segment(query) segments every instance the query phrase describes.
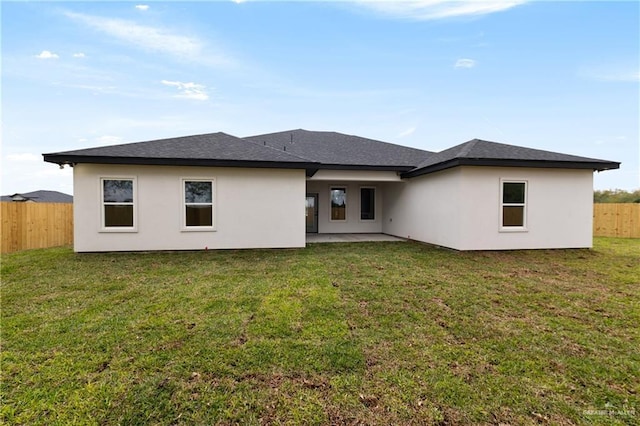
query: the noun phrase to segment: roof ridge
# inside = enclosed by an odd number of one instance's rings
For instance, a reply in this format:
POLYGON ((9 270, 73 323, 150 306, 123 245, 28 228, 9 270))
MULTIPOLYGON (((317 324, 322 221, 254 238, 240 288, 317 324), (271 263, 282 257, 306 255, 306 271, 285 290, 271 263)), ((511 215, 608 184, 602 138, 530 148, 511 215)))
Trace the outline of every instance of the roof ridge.
POLYGON ((267 136, 290 133, 294 132, 317 133, 329 134, 343 136, 356 139, 369 141, 410 150, 418 151, 429 154, 434 154, 434 152, 419 148, 402 145, 392 142, 385 141, 368 137, 347 133, 339 132, 331 130, 309 130, 300 128, 298 129, 293 129, 284 131, 260 134, 257 135, 245 136, 242 138, 258 138, 262 136, 267 136))
POLYGON ((586 157, 581 155, 564 153, 562 152, 552 151, 547 149, 535 148, 528 146, 510 144, 499 142, 480 139, 474 139, 474 148, 478 142, 495 146, 503 148, 508 148, 517 150, 522 151, 529 151, 548 154, 557 155, 559 154, 566 157, 573 157, 577 159, 587 160, 606 161, 592 157, 586 157))
POLYGON ((310 131, 300 128, 296 129, 291 129, 283 131, 272 132, 266 133, 262 133, 254 135, 248 135, 239 137, 243 139, 247 138, 251 138, 264 136, 268 136, 296 132, 301 131, 308 132, 310 131))
POLYGON ((467 155, 475 146, 480 140, 476 138, 473 139, 462 144, 462 150, 459 151, 457 156, 462 157, 467 155))
MULTIPOLYGON (((317 161, 295 154, 288 152, 285 150, 281 150, 271 146, 267 145, 266 143, 262 144, 243 138, 239 138, 239 139, 257 146, 267 148, 287 155, 293 157, 295 157, 302 160, 313 163, 317 163, 317 161)), ((257 135, 260 136, 262 135, 257 135)))

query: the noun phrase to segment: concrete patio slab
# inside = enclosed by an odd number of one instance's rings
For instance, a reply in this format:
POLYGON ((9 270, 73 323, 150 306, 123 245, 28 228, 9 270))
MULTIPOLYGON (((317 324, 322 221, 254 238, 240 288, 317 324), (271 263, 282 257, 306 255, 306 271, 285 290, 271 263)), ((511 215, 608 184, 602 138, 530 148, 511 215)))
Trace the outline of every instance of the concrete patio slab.
POLYGON ((383 241, 406 241, 405 239, 385 234, 375 233, 362 233, 353 234, 342 233, 340 234, 306 234, 306 243, 326 243, 349 242, 360 242, 383 241))

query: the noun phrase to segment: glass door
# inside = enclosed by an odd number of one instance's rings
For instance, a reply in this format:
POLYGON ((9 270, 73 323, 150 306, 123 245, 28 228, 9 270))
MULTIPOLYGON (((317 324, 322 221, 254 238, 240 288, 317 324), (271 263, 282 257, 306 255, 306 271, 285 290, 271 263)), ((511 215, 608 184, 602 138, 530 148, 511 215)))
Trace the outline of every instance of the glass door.
POLYGON ((318 194, 306 194, 305 211, 306 233, 318 233, 318 210, 317 206, 318 202, 318 194))

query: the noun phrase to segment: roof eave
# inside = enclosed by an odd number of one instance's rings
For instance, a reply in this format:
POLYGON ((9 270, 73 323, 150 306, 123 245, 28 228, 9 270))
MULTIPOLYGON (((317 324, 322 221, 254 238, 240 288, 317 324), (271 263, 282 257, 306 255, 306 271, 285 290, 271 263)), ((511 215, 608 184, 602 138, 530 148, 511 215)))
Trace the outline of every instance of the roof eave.
POLYGON ((266 168, 304 169, 317 167, 317 163, 310 162, 280 161, 211 159, 168 158, 130 157, 96 156, 84 156, 61 154, 43 154, 44 161, 61 165, 67 164, 71 165, 81 163, 104 164, 145 165, 188 166, 217 167, 233 167, 266 168))
POLYGON ((407 172, 415 168, 414 166, 396 165, 371 165, 337 164, 323 164, 318 162, 306 161, 275 161, 253 160, 198 159, 180 158, 161 158, 139 157, 99 156, 76 155, 61 153, 43 154, 44 161, 60 165, 66 164, 70 165, 80 163, 107 164, 150 165, 188 166, 249 167, 272 168, 321 169, 386 171, 407 172))
POLYGON ((621 163, 617 162, 601 161, 586 161, 582 162, 572 161, 529 160, 505 159, 488 159, 466 158, 458 158, 418 169, 414 169, 408 172, 402 174, 401 178, 411 178, 459 166, 481 166, 504 167, 554 168, 567 169, 589 169, 595 171, 601 171, 614 169, 618 169, 621 163))
POLYGON ((319 169, 336 170, 351 170, 384 171, 407 172, 411 171, 415 168, 414 166, 394 165, 368 165, 346 164, 327 164, 319 163, 315 166, 319 169))

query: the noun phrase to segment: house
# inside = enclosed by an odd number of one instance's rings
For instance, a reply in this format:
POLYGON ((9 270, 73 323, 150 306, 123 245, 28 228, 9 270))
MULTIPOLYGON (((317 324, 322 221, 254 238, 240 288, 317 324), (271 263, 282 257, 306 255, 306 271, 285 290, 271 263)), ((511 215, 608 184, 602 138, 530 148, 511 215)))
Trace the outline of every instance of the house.
POLYGON ((79 252, 110 251, 305 247, 306 233, 383 233, 461 250, 488 250, 592 247, 592 206, 593 172, 619 168, 620 163, 513 146, 476 139, 437 153, 340 133, 298 130, 240 138, 222 132, 45 154, 44 161, 74 167, 74 220, 75 250, 79 252))
POLYGON ((40 190, 26 193, 18 193, 10 195, 1 196, 0 201, 15 202, 24 202, 47 203, 73 203, 73 196, 57 191, 40 190))

